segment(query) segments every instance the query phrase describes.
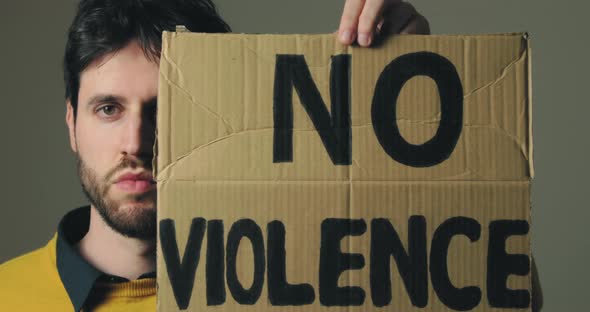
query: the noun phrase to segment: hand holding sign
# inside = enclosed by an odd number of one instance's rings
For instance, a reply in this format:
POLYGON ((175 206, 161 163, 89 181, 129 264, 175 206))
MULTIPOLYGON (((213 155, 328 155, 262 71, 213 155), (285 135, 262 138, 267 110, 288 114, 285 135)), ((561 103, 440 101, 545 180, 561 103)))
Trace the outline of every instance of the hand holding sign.
POLYGON ((346 44, 351 44, 357 41, 360 45, 365 47, 370 46, 374 39, 375 35, 382 33, 423 34, 429 34, 430 30, 428 22, 426 18, 418 13, 414 7, 409 3, 398 0, 347 0, 344 6, 339 29, 337 33, 341 43, 346 44))

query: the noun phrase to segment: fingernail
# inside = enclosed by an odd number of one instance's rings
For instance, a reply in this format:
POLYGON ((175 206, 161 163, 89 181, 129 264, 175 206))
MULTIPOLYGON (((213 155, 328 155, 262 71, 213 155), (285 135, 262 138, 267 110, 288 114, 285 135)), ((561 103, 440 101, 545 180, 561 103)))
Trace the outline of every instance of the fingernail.
POLYGON ((371 42, 371 36, 367 33, 360 33, 358 36, 358 43, 362 46, 369 46, 371 42))
POLYGON ((351 43, 352 39, 352 35, 351 31, 347 30, 345 30, 340 33, 340 38, 341 42, 346 43, 346 44, 351 43))

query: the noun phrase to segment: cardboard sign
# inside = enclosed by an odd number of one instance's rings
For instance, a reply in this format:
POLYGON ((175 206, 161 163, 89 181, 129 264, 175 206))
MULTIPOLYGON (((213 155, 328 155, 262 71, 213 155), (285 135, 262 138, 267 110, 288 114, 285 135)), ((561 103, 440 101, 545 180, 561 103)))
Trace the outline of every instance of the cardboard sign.
POLYGON ((220 35, 164 32, 160 70, 157 165, 159 230, 158 253, 158 311, 453 311, 530 310, 530 180, 532 173, 531 110, 529 44, 525 33, 478 36, 393 36, 374 49, 341 46, 332 35, 220 35))

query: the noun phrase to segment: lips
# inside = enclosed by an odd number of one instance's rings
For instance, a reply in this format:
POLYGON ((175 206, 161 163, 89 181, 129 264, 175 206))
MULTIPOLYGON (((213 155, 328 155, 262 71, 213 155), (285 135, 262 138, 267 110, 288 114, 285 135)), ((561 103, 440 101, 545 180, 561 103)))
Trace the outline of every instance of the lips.
POLYGON ((155 187, 156 183, 153 178, 152 174, 148 172, 143 172, 137 174, 129 173, 123 174, 116 180, 115 185, 120 189, 127 192, 136 193, 143 193, 151 190, 155 187))

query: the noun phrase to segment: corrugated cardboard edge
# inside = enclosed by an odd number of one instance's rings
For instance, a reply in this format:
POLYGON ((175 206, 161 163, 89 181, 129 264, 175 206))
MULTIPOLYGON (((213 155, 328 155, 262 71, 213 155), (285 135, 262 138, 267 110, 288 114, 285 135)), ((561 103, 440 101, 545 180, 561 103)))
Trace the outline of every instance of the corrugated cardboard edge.
POLYGON ((527 85, 528 127, 528 145, 529 149, 528 153, 529 170, 530 179, 534 178, 534 172, 533 149, 533 129, 532 122, 533 118, 532 105, 532 68, 531 51, 532 53, 530 35, 527 33, 523 33, 523 40, 525 41, 527 52, 527 79, 526 81, 527 85))
MULTIPOLYGON (((534 175, 533 142, 533 117, 532 104, 533 100, 532 91, 532 56, 531 39, 529 34, 525 32, 524 36, 527 46, 527 81, 528 113, 529 133, 528 137, 529 143, 529 165, 530 179, 534 179, 534 175)), ((537 296, 534 284, 537 277, 534 276, 536 270, 535 266, 534 268, 532 238, 529 242, 530 258, 531 263, 530 264, 529 277, 530 275, 529 283, 530 283, 529 287, 531 296, 531 303, 530 308, 532 312, 533 306, 537 305, 540 299, 534 298, 537 296)), ((530 202, 529 217, 529 222, 532 228, 532 198, 528 201, 530 202)), ((532 237, 532 231, 529 229, 529 237, 532 237)))
POLYGON ((152 150, 153 154, 152 162, 152 174, 155 178, 156 177, 158 172, 157 167, 158 147, 158 138, 157 140, 158 132, 156 128, 155 134, 155 138, 152 150))

